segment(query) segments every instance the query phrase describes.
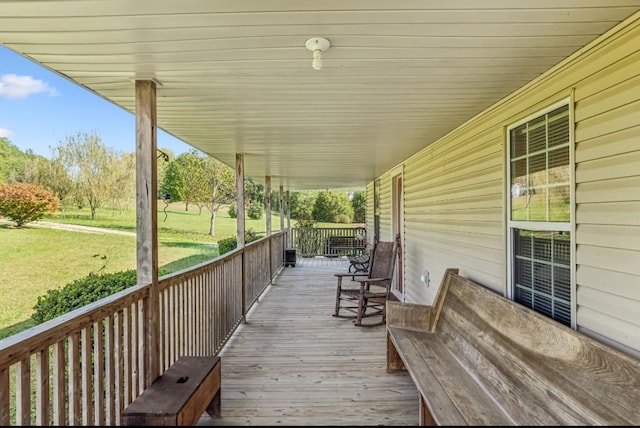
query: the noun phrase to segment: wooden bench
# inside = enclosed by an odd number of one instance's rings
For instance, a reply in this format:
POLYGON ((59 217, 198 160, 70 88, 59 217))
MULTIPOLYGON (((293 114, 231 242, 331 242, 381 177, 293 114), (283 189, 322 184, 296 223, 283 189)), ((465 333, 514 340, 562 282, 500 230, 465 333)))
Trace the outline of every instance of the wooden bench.
POLYGON ((330 256, 350 255, 353 256, 361 254, 365 251, 366 245, 366 240, 352 236, 329 236, 325 248, 325 255, 330 256))
POLYGON ((488 289, 458 275, 456 269, 448 269, 433 306, 428 306, 387 301, 387 367, 389 372, 407 369, 419 392, 419 423, 425 425, 640 425, 640 360, 614 349, 503 297, 488 289))
POLYGON ((169 369, 154 382, 123 411, 122 425, 136 426, 151 425, 170 426, 195 425, 205 411, 212 417, 221 418, 221 366, 220 357, 215 356, 205 357, 183 356, 173 363, 169 369))

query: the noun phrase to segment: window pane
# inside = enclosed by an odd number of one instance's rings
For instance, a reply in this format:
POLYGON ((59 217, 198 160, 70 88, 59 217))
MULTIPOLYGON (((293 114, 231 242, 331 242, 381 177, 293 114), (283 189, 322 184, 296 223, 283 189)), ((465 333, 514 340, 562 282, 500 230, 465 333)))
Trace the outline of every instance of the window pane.
POLYGON ((526 169, 527 159, 521 159, 512 162, 511 171, 511 208, 512 214, 511 218, 514 220, 527 220, 527 201, 528 187, 526 169))
POLYGON ((540 116, 512 130, 510 134, 512 150, 510 162, 511 220, 515 221, 566 222, 570 220, 570 179, 569 114, 568 106, 564 106, 544 115, 540 116), (520 157, 515 156, 516 151, 520 157))
POLYGON ((547 137, 546 132, 545 116, 542 116, 529 122, 528 133, 528 152, 529 154, 537 152, 546 150, 547 143, 546 142, 547 137))
POLYGON ((548 114, 548 147, 551 148, 555 146, 569 143, 569 115, 568 106, 564 106, 548 114))
POLYGON ((517 158, 526 155, 526 124, 525 124, 513 129, 512 129, 510 134, 511 150, 511 158, 517 158))
POLYGON ((568 232, 551 232, 514 229, 514 257, 513 264, 514 300, 554 319, 566 325, 571 325, 571 290, 570 257, 570 241, 568 232))
POLYGON ((562 182, 569 183, 569 146, 565 146, 558 149, 548 151, 548 166, 550 173, 550 183, 562 182))
POLYGON ((528 196, 528 221, 547 221, 547 188, 543 186, 530 189, 530 193, 528 196))

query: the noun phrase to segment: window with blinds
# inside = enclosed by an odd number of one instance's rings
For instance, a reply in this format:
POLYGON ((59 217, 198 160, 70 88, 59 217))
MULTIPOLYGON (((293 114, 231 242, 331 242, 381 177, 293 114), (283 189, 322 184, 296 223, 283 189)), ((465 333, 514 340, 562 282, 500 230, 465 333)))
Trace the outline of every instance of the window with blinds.
POLYGON ((571 244, 570 227, 571 215, 570 120, 568 104, 564 104, 523 123, 510 128, 508 134, 510 203, 509 234, 511 238, 510 255, 510 276, 512 295, 514 300, 570 327, 572 320, 571 293, 571 244))

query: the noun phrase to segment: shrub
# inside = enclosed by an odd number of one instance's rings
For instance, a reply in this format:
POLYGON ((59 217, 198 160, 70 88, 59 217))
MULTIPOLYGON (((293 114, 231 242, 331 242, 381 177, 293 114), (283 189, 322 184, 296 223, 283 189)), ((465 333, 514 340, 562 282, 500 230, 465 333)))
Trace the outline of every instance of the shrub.
POLYGON ((0 186, 0 214, 8 218, 16 223, 18 227, 22 227, 27 223, 37 220, 48 213, 54 214, 60 208, 60 203, 57 197, 51 192, 36 185, 28 183, 14 183, 0 186))
POLYGON ((310 220, 304 219, 298 219, 294 226, 296 228, 311 228, 315 227, 316 223, 316 221, 311 219, 310 220))
POLYGON ((228 214, 230 218, 237 218, 237 211, 236 206, 237 205, 233 204, 229 206, 228 210, 228 214))
POLYGON ((247 216, 251 219, 255 220, 259 220, 263 217, 264 210, 260 202, 254 202, 249 205, 247 212, 247 216))
MULTIPOLYGON (((222 255, 233 250, 237 247, 237 237, 231 237, 225 238, 218 240, 218 246, 219 254, 222 255)), ((260 238, 257 233, 251 229, 245 230, 245 242, 248 243, 256 240, 260 238)))
MULTIPOLYGON (((132 286, 137 284, 137 278, 136 269, 106 274, 91 273, 85 277, 71 282, 65 285, 62 289, 48 290, 45 295, 38 297, 37 303, 34 307, 35 312, 30 317, 38 324, 52 319, 62 315, 70 311, 84 306, 132 286)), ((158 273, 162 275, 166 273, 162 272, 158 273)))
POLYGON ((347 224, 352 222, 351 218, 348 215, 344 214, 339 214, 335 217, 334 222, 336 223, 347 224))
POLYGON ((225 238, 218 240, 218 250, 220 255, 224 254, 231 251, 237 247, 237 238, 235 237, 227 237, 229 238, 225 238))

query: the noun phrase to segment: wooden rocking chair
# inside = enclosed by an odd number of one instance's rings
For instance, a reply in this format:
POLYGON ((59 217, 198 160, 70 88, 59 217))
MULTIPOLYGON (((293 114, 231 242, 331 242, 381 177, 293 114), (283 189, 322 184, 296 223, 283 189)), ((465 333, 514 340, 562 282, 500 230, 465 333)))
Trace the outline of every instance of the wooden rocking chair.
POLYGON ((385 324, 386 320, 386 301, 389 295, 399 246, 399 235, 394 242, 384 241, 378 241, 372 250, 368 272, 335 273, 338 280, 336 294, 335 310, 333 317, 353 318, 355 326, 373 326, 385 324), (380 315, 380 321, 372 323, 363 323, 362 319, 380 315), (352 281, 360 284, 351 287, 342 280, 346 277, 352 277, 352 281), (351 314, 340 314, 341 310, 351 314))

